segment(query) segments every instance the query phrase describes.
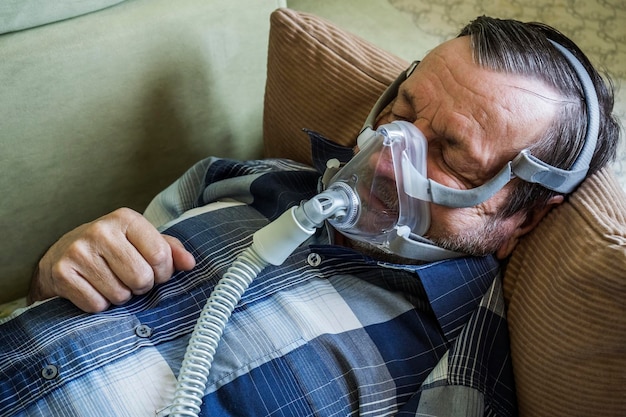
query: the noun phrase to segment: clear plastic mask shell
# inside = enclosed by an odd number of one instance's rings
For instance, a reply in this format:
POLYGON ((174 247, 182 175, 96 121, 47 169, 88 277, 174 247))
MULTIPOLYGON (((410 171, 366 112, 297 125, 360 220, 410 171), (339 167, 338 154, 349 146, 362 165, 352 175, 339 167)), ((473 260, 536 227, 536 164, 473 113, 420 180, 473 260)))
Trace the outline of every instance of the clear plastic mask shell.
POLYGON ((423 235, 430 227, 430 214, 429 203, 409 196, 405 191, 405 184, 409 184, 411 180, 408 169, 403 169, 403 164, 410 163, 412 168, 426 177, 427 141, 421 132, 409 122, 396 121, 378 128, 375 136, 368 141, 352 160, 337 172, 330 182, 329 187, 334 183, 341 182, 350 187, 358 197, 359 206, 357 217, 348 223, 329 220, 335 228, 348 237, 373 244, 383 248, 388 248, 390 240, 398 228, 409 228, 412 234, 423 235))

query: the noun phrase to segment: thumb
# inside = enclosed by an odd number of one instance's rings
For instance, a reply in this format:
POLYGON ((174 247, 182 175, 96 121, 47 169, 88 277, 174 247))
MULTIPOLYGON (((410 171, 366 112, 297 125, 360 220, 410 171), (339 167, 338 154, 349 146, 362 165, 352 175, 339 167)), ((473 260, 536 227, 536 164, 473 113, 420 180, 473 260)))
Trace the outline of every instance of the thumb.
POLYGON ((193 256, 184 246, 177 238, 167 235, 163 235, 163 236, 170 246, 171 249, 173 262, 175 270, 180 271, 186 271, 190 270, 194 268, 196 264, 195 258, 193 256))

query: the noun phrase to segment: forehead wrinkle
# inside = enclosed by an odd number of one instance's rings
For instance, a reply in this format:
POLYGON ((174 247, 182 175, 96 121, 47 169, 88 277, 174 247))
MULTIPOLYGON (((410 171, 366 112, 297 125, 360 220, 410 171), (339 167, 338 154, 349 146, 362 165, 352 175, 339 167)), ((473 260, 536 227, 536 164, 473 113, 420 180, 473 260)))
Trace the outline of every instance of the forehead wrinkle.
POLYGON ((460 121, 450 128, 456 131, 456 138, 451 134, 447 135, 457 143, 456 148, 465 152, 463 165, 467 165, 468 169, 473 167, 474 179, 477 183, 483 183, 497 173, 507 161, 513 158, 524 146, 518 148, 517 142, 511 143, 503 139, 514 137, 519 110, 507 97, 502 88, 496 88, 491 91, 486 91, 476 88, 466 87, 465 90, 471 95, 471 99, 453 110, 454 118, 460 121), (494 111, 494 105, 500 110, 494 111), (502 94, 496 92, 501 90, 502 94))
MULTIPOLYGON (((428 103, 429 108, 422 117, 428 117, 434 131, 438 132, 449 148, 465 154, 463 161, 457 161, 458 166, 467 174, 472 173, 472 181, 482 182, 487 179, 492 172, 497 172, 501 167, 493 167, 494 161, 489 141, 484 138, 490 130, 488 124, 493 118, 485 108, 486 104, 492 101, 493 95, 478 86, 485 84, 478 81, 482 77, 471 77, 478 82, 473 84, 461 77, 464 65, 455 65, 448 56, 436 50, 430 54, 431 59, 421 68, 427 80, 426 86, 435 94, 437 105, 433 106, 432 102, 428 103), (446 119, 446 123, 439 122, 446 119), (458 97, 464 97, 461 101, 458 97)), ((414 96, 412 92, 406 96, 414 96)))
POLYGON ((540 84, 529 78, 501 72, 480 66, 474 62, 470 48, 460 50, 458 47, 440 46, 431 51, 418 66, 414 74, 420 73, 419 82, 410 84, 423 90, 406 91, 407 97, 411 96, 413 105, 421 107, 419 117, 427 119, 435 133, 445 137, 450 149, 454 148, 465 155, 456 162, 466 167, 468 172, 473 171, 476 181, 481 181, 500 170, 505 162, 513 157, 537 136, 536 126, 528 126, 527 136, 520 128, 520 124, 541 122, 542 108, 531 97, 535 95, 544 96, 548 99, 552 98, 549 90, 544 94, 540 94, 536 91, 540 84), (513 93, 512 88, 517 89, 518 93, 513 93), (526 91, 530 94, 519 94, 526 91), (470 164, 476 165, 471 169, 470 164))
MULTIPOLYGON (((514 85, 507 85, 510 87, 521 91, 529 94, 546 102, 550 104, 578 104, 584 101, 581 97, 579 100, 569 99, 557 93, 557 97, 551 97, 545 94, 542 94, 532 89, 514 85)), ((544 89, 548 92, 548 87, 544 89)))
MULTIPOLYGON (((468 63, 454 55, 452 57, 458 59, 452 61, 447 55, 439 53, 436 49, 432 56, 441 60, 443 64, 434 78, 437 80, 438 86, 444 93, 445 102, 450 105, 450 108, 454 113, 478 124, 483 132, 488 132, 487 122, 492 118, 485 109, 484 103, 493 102, 497 95, 493 92, 493 88, 487 89, 481 88, 485 84, 482 79, 484 68, 480 68, 478 73, 465 71, 468 63), (469 100, 465 99, 463 102, 457 98, 471 96, 469 100), (461 61, 463 65, 455 65, 455 61, 461 61), (469 74, 477 74, 469 79, 467 79, 469 74), (475 103, 479 103, 478 107, 475 103), (468 103, 472 104, 470 107, 468 103)), ((490 80, 490 85, 493 87, 493 80, 490 80)))

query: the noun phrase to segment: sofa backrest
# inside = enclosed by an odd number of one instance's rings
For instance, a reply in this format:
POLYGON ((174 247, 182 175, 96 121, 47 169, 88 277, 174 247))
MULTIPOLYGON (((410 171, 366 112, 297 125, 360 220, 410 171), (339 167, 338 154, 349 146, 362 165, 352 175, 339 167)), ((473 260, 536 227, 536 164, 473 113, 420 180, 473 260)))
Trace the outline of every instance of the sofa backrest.
POLYGON ((0 12, 0 72, 2 125, 0 132, 0 231, 0 303, 25 295, 32 271, 39 257, 60 235, 76 226, 122 206, 142 210, 153 196, 176 178, 195 161, 209 155, 248 159, 262 156, 262 112, 270 12, 285 1, 229 0, 95 0, 90 2, 34 0, 4 2, 0 12))

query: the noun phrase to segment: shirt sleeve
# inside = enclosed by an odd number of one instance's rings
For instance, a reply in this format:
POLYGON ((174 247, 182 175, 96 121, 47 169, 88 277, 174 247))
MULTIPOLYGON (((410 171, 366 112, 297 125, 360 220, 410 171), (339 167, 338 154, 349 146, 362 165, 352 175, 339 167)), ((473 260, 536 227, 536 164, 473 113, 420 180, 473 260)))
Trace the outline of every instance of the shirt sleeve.
MULTIPOLYGON (((202 160, 194 165, 178 179, 154 198, 146 209, 144 215, 155 227, 160 228, 178 218, 187 211, 213 203, 223 201, 235 201, 250 204, 256 199, 252 187, 253 183, 267 174, 273 174, 286 172, 294 174, 298 178, 299 173, 305 173, 306 178, 294 181, 308 190, 311 175, 316 179, 318 174, 313 168, 293 161, 278 159, 239 161, 215 157, 211 157, 202 160)), ((270 175, 268 180, 271 184, 275 183, 278 179, 270 175)), ((274 201, 270 198, 270 205, 274 205, 274 201)), ((266 195, 262 199, 268 199, 266 195)))
POLYGON ((158 228, 177 218, 186 211, 194 208, 199 197, 202 193, 205 187, 205 180, 206 174, 211 165, 216 162, 218 158, 211 157, 199 161, 190 168, 179 178, 165 189, 155 196, 146 209, 144 215, 154 226, 158 228))

